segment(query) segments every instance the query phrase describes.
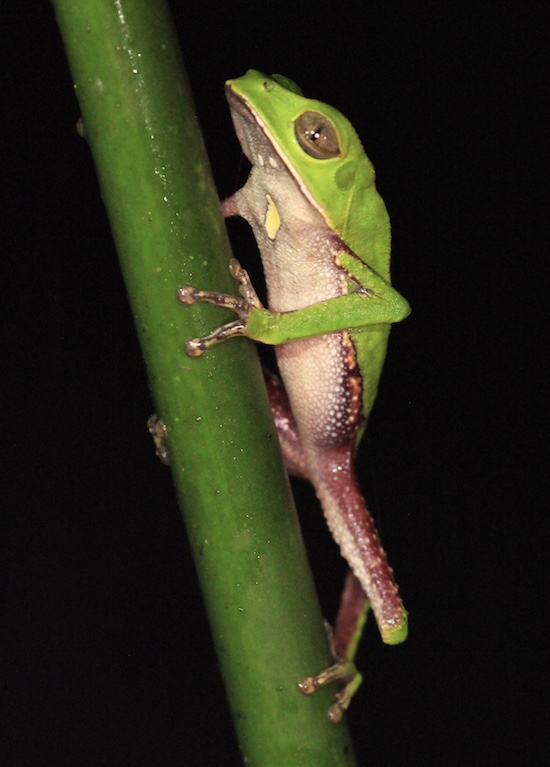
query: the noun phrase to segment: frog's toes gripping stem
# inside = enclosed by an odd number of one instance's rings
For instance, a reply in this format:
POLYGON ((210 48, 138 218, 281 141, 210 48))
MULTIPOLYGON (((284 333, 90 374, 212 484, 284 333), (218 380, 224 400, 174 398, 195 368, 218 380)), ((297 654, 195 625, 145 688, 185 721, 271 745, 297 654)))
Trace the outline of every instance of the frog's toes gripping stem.
POLYGON ((188 286, 181 286, 178 291, 178 300, 185 305, 189 305, 200 302, 206 302, 218 306, 227 308, 239 315, 239 319, 221 326, 205 337, 190 339, 186 344, 185 350, 188 356, 195 357, 201 356, 208 348, 231 337, 245 335, 246 319, 251 308, 263 308, 261 303, 253 287, 248 274, 241 266, 237 259, 230 260, 229 269, 232 276, 241 283, 239 290, 241 297, 212 291, 207 291, 188 286))
POLYGON ((340 722, 344 713, 348 708, 352 698, 362 682, 362 677, 352 661, 340 660, 317 675, 304 678, 298 684, 298 689, 304 694, 309 695, 330 683, 337 682, 340 690, 335 697, 335 702, 329 707, 328 717, 331 722, 336 724, 340 722))
POLYGON ((328 718, 333 723, 338 723, 349 706, 352 698, 361 684, 362 678, 355 665, 354 660, 358 646, 370 608, 370 603, 358 579, 350 569, 347 574, 334 630, 325 620, 325 627, 330 643, 334 664, 316 675, 304 678, 297 686, 303 694, 310 694, 332 682, 336 682, 338 689, 334 702, 328 710, 328 718))
POLYGON ((252 308, 262 309, 264 308, 252 284, 249 276, 246 270, 242 268, 240 263, 236 258, 231 258, 229 265, 229 270, 232 277, 241 283, 239 290, 239 292, 243 298, 248 311, 252 308))
POLYGON ((157 456, 164 465, 169 465, 169 458, 166 444, 167 438, 167 429, 164 423, 156 414, 152 414, 147 421, 148 430, 153 438, 155 445, 155 451, 157 456))
POLYGON ((194 338, 190 339, 186 342, 185 349, 186 354, 191 357, 198 357, 211 347, 232 337, 245 335, 245 331, 246 323, 241 320, 235 320, 234 322, 228 323, 218 328, 208 335, 200 338, 194 338))
POLYGON ((188 305, 201 302, 206 302, 214 305, 228 308, 240 314, 245 312, 246 304, 244 299, 235 296, 212 291, 206 291, 190 286, 181 286, 178 290, 178 300, 182 303, 188 305))

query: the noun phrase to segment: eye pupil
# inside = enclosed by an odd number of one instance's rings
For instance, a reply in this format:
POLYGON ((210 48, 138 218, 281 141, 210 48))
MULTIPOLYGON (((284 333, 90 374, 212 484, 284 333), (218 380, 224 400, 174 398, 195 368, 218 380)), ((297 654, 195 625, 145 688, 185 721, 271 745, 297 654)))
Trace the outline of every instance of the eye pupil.
POLYGON ((342 156, 342 152, 339 145, 337 130, 330 120, 319 113, 315 112, 305 112, 295 121, 295 133, 298 142, 306 154, 317 159, 329 159, 342 156))

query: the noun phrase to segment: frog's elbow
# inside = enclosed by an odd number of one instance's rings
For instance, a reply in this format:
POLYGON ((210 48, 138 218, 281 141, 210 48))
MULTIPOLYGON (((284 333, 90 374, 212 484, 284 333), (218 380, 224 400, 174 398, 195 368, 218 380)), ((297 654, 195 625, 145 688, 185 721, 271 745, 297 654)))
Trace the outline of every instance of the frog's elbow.
POLYGON ((395 317, 393 322, 400 322, 407 318, 411 312, 411 308, 407 300, 400 295, 399 298, 396 302, 395 307, 395 317))

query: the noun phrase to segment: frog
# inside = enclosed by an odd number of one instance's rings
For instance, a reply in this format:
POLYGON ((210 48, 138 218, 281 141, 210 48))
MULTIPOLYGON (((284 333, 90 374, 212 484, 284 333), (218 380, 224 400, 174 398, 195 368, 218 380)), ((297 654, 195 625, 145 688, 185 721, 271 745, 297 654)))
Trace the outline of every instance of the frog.
POLYGON ((333 665, 298 681, 298 690, 307 695, 335 681, 339 689, 327 715, 335 724, 341 720, 362 680, 354 659, 369 610, 374 614, 383 642, 392 645, 406 640, 409 619, 372 516, 363 496, 353 463, 376 398, 392 323, 402 322, 410 313, 409 303, 390 283, 391 228, 386 207, 375 186, 375 171, 350 120, 328 104, 304 96, 298 86, 287 77, 250 70, 243 76, 226 82, 225 90, 237 137, 252 167, 244 186, 221 203, 223 217, 241 216, 249 223, 257 243, 265 277, 267 301, 264 307, 247 273, 236 258, 230 259, 229 270, 238 284, 238 296, 187 286, 180 287, 177 298, 186 305, 204 302, 231 309, 238 317, 201 338, 188 339, 185 349, 189 357, 199 357, 216 344, 242 336, 274 347, 279 376, 264 374, 286 468, 291 475, 307 479, 313 486, 333 537, 349 567, 334 628, 330 631, 333 665))

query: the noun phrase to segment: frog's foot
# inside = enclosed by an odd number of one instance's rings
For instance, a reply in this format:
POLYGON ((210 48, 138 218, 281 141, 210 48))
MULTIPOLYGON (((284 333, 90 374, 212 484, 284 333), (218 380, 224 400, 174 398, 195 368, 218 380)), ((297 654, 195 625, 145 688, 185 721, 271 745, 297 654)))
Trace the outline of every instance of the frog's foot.
POLYGON ((253 308, 262 309, 264 308, 252 284, 249 276, 246 270, 244 270, 237 259, 231 258, 229 265, 229 270, 232 277, 241 283, 239 292, 244 300, 246 308, 246 315, 253 308))
POLYGON ((160 420, 156 414, 152 414, 148 420, 147 423, 148 430, 154 441, 156 449, 155 451, 157 456, 164 465, 169 465, 168 451, 166 446, 167 434, 167 430, 166 426, 162 420, 160 420))
POLYGON ((234 258, 230 260, 229 269, 232 276, 241 283, 239 290, 240 297, 212 291, 205 291, 189 286, 181 286, 178 291, 178 300, 184 304, 189 305, 200 302, 205 302, 230 309, 239 315, 239 319, 221 326, 205 337, 191 339, 186 343, 185 350, 190 357, 197 357, 213 345, 224 341, 231 337, 245 335, 246 320, 251 308, 264 308, 253 287, 248 274, 234 258))
POLYGON ((348 708, 352 698, 362 682, 362 677, 352 661, 341 660, 314 676, 307 677, 299 682, 298 687, 302 693, 308 695, 333 682, 337 682, 339 690, 335 697, 335 701, 328 710, 328 719, 335 724, 341 721, 343 714, 348 708))
POLYGON ((334 664, 317 675, 305 678, 298 685, 300 691, 305 694, 310 694, 332 682, 337 682, 338 691, 334 703, 329 707, 328 716, 331 722, 338 723, 349 706, 353 696, 361 684, 362 678, 355 665, 354 660, 358 645, 370 607, 369 602, 358 579, 350 569, 347 574, 334 631, 325 620, 325 628, 330 644, 334 664))

